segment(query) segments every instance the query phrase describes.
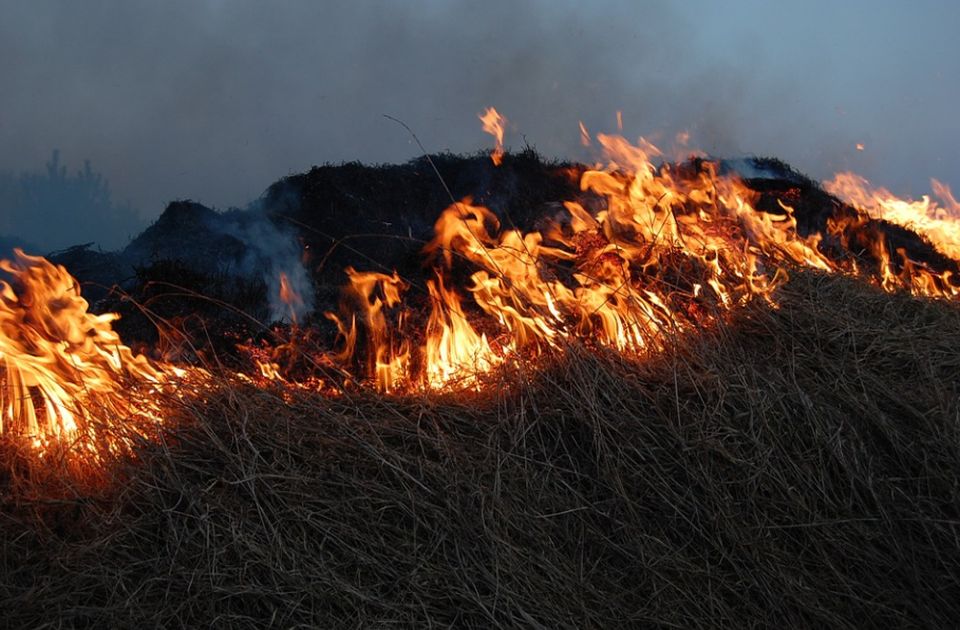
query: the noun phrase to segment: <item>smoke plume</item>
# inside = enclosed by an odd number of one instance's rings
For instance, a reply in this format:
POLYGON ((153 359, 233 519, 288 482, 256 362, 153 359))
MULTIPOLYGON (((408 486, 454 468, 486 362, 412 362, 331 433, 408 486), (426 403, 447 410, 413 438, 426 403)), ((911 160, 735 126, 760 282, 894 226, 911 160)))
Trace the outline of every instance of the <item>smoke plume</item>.
MULTIPOLYGON (((0 87, 0 171, 18 172, 44 162, 55 146, 75 160, 90 159, 112 183, 115 199, 129 200, 144 219, 154 218, 171 198, 191 198, 214 207, 243 206, 279 177, 330 161, 397 162, 419 153, 404 130, 380 116, 386 112, 408 122, 430 150, 471 151, 490 144, 475 115, 493 104, 513 122, 505 137, 509 149, 530 144, 550 157, 591 158, 579 144, 578 120, 592 130, 614 130, 616 111, 622 111, 625 135, 667 143, 681 129, 691 132, 691 144, 717 156, 773 155, 820 179, 849 168, 892 190, 916 195, 926 191, 929 176, 953 184, 960 153, 954 132, 960 63, 953 26, 960 21, 960 6, 952 3, 835 3, 822 0, 784 5, 759 2, 590 2, 556 1, 286 2, 279 6, 247 0, 126 1, 116 3, 0 0, 0 87)), ((124 237, 117 225, 102 225, 104 240, 124 237)), ((72 210, 60 207, 44 219, 54 224, 72 210)), ((33 232, 19 237, 40 241, 33 232)))

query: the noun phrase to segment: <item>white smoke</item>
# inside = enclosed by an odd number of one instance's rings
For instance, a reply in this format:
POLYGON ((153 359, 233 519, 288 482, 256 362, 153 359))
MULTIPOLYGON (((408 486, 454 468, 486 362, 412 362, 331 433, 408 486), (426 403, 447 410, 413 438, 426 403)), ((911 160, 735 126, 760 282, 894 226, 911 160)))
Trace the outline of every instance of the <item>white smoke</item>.
POLYGON ((305 315, 313 310, 314 304, 313 287, 307 271, 301 261, 302 247, 294 230, 277 226, 253 206, 243 213, 243 221, 229 223, 224 232, 244 242, 247 252, 241 263, 240 272, 252 276, 257 275, 263 278, 267 288, 271 321, 301 321, 305 315), (300 299, 285 303, 281 297, 281 273, 286 277, 290 287, 300 299))

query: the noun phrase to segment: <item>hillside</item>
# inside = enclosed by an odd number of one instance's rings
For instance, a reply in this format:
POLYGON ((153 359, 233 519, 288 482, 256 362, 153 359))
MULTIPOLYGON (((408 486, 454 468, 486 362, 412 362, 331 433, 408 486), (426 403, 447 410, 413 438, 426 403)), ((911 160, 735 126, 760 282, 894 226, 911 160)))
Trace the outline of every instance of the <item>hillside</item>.
POLYGON ((4 498, 2 616, 8 626, 195 626, 219 623, 235 627, 347 626, 570 627, 950 627, 960 622, 960 458, 959 311, 951 304, 884 292, 846 278, 799 271, 779 292, 780 308, 755 304, 708 334, 677 338, 674 352, 641 364, 578 347, 536 366, 520 364, 496 374, 482 394, 383 396, 364 389, 337 398, 224 384, 210 399, 181 404, 178 423, 162 444, 144 444, 135 461, 114 463, 115 484, 46 499, 29 480, 4 498))
POLYGON ((484 156, 441 156, 396 166, 328 165, 282 179, 247 211, 217 212, 194 202, 178 201, 122 252, 67 249, 58 259, 99 295, 93 310, 120 312, 119 323, 90 314, 68 273, 38 258, 22 256, 4 268, 11 279, 0 294, 0 400, 4 423, 0 451, 1 618, 11 627, 382 627, 951 627, 960 624, 960 421, 958 264, 931 225, 895 224, 850 206, 777 160, 706 161, 601 171, 547 162, 528 153, 506 156, 499 170, 484 156), (294 318, 291 280, 303 310, 297 322, 267 327, 279 296, 294 318))

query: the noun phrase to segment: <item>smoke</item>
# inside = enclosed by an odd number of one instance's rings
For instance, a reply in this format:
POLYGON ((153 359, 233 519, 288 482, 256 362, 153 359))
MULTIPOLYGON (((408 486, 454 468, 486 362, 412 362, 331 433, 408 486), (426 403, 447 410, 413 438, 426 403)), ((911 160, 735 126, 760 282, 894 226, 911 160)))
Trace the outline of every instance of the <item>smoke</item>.
POLYGON ((230 214, 238 221, 225 221, 221 229, 222 233, 236 238, 245 245, 245 252, 237 271, 243 275, 262 278, 266 284, 271 321, 302 321, 304 316, 313 310, 314 292, 308 273, 301 261, 302 247, 294 231, 275 225, 260 210, 259 205, 254 203, 245 211, 236 211, 230 214), (293 294, 285 298, 281 290, 281 278, 285 278, 293 294))
MULTIPOLYGON (((53 147, 96 165, 112 183, 115 198, 129 201, 150 219, 172 198, 191 198, 216 207, 243 206, 279 177, 328 161, 398 162, 419 153, 404 130, 380 116, 386 112, 409 123, 430 150, 470 151, 490 145, 475 116, 491 104, 513 121, 505 141, 510 148, 532 145, 550 157, 591 158, 579 145, 578 120, 594 131, 615 129, 615 111, 622 110, 626 135, 665 142, 681 129, 691 131, 691 145, 725 158, 755 153, 779 157, 819 179, 849 168, 896 192, 920 194, 931 176, 953 184, 960 151, 954 133, 960 59, 954 32, 960 6, 950 3, 737 2, 575 2, 571 0, 375 2, 285 2, 279 6, 247 0, 129 0, 119 3, 0 0, 0 148, 0 170, 16 171, 44 161, 53 147)), ((54 223, 68 210, 44 217, 54 223)))

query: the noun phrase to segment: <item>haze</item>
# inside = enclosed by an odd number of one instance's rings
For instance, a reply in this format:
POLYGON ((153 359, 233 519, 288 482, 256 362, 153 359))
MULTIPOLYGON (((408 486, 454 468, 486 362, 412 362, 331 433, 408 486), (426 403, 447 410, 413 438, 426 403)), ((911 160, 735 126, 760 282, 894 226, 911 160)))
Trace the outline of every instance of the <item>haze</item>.
POLYGON ((678 131, 690 131, 691 144, 717 156, 772 155, 822 179, 839 170, 853 170, 903 195, 928 193, 930 176, 960 186, 956 105, 960 95, 959 4, 947 2, 557 2, 265 2, 217 0, 66 2, 0 0, 0 173, 41 172, 55 148, 72 173, 86 160, 110 182, 114 204, 132 217, 90 216, 77 223, 76 210, 54 202, 30 219, 15 219, 15 209, 0 207, 0 234, 13 234, 48 249, 89 241, 116 248, 162 211, 168 200, 190 198, 215 207, 244 206, 280 177, 329 161, 399 162, 420 154, 405 130, 381 115, 394 115, 414 129, 429 150, 473 151, 491 145, 476 116, 492 104, 510 119, 507 147, 533 146, 548 157, 593 158, 579 143, 578 120, 592 130, 615 131, 615 111, 622 110, 627 137, 645 136, 668 145, 678 131))

